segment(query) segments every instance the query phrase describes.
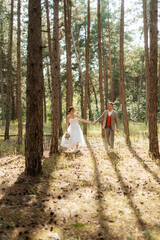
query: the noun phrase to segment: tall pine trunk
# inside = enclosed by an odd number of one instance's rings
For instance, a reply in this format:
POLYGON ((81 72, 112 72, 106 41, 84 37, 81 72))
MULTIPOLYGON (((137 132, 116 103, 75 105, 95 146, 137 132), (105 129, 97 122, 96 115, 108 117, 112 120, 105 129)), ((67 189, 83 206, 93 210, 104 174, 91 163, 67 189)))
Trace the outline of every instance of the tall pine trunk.
POLYGON ((146 76, 146 115, 145 122, 147 126, 148 119, 149 103, 149 93, 150 79, 149 64, 150 66, 149 56, 148 39, 148 29, 147 12, 147 0, 143 0, 143 14, 144 30, 144 35, 145 51, 145 60, 146 76))
POLYGON ((89 80, 92 87, 95 99, 96 107, 96 112, 98 112, 99 111, 98 106, 98 99, 97 95, 96 90, 91 77, 90 78, 89 80))
POLYGON ((18 129, 18 144, 22 144, 22 111, 21 94, 21 0, 18 0, 18 19, 17 23, 18 27, 17 36, 17 111, 18 129))
MULTIPOLYGON (((51 74, 51 78, 52 80, 54 76, 53 65, 53 52, 51 38, 50 22, 49 10, 48 1, 49 0, 45 0, 46 11, 47 21, 47 28, 48 38, 48 42, 49 54, 50 60, 51 74)), ((49 84, 49 87, 51 93, 51 84, 49 84)))
POLYGON ((76 46, 74 38, 73 33, 71 33, 72 35, 72 40, 73 44, 77 59, 79 73, 80 87, 81 92, 80 90, 81 102, 81 115, 83 115, 83 74, 81 66, 80 57, 80 52, 78 48, 79 46, 78 35, 76 32, 77 37, 77 41, 76 41, 78 45, 77 44, 77 48, 76 46))
POLYGON ((151 0, 150 3, 150 75, 149 96, 149 150, 152 155, 153 156, 157 158, 159 155, 158 135, 157 122, 157 91, 158 87, 157 70, 158 50, 158 0, 151 0))
POLYGON ((125 90, 124 70, 124 0, 122 0, 121 3, 121 14, 120 31, 120 52, 119 56, 120 56, 119 61, 119 65, 120 69, 119 72, 119 76, 120 92, 121 90, 120 94, 122 103, 122 108, 123 120, 124 130, 126 137, 126 141, 129 145, 130 144, 129 131, 129 127, 127 113, 126 101, 125 90))
MULTIPOLYGON (((101 9, 100 0, 98 0, 97 4, 98 4, 97 8, 98 22, 98 52, 99 68, 99 90, 100 94, 101 110, 101 115, 104 111, 104 99, 103 88, 102 73, 102 56, 101 41, 101 9)), ((102 130, 102 136, 104 136, 104 130, 102 130)))
POLYGON ((73 94, 72 77, 72 71, 71 54, 71 19, 72 5, 71 0, 64 0, 64 15, 65 31, 65 35, 66 49, 67 67, 67 81, 66 98, 66 114, 67 112, 69 107, 72 105, 73 101, 73 94))
MULTIPOLYGON (((85 91, 84 108, 84 113, 83 115, 84 119, 87 119, 87 114, 88 98, 88 94, 89 78, 89 62, 90 46, 90 0, 88 0, 88 15, 87 20, 88 18, 87 34, 87 38, 86 55, 86 65, 85 82, 85 91)), ((87 132, 87 124, 84 123, 83 128, 83 132, 86 136, 87 132)))
POLYGON ((140 78, 139 88, 138 101, 137 106, 138 104, 137 108, 138 106, 137 115, 137 120, 139 123, 140 119, 140 104, 141 96, 142 88, 143 78, 144 66, 144 62, 142 59, 142 70, 140 78))
POLYGON ((106 59, 105 52, 104 41, 103 44, 103 68, 104 82, 104 87, 105 101, 105 107, 107 110, 108 96, 108 77, 106 67, 106 59))
POLYGON ((25 153, 25 173, 28 175, 36 176, 41 173, 42 168, 41 164, 41 160, 43 153, 43 81, 42 58, 42 46, 41 23, 41 0, 29 0, 29 13, 28 36, 28 51, 27 74, 27 89, 26 100, 27 104, 26 119, 26 130, 25 153))
POLYGON ((158 88, 158 92, 159 106, 159 110, 160 108, 160 51, 159 53, 159 67, 158 76, 159 74, 158 79, 159 87, 158 88))
MULTIPOLYGON (((4 88, 3 73, 3 53, 2 49, 3 45, 3 22, 1 18, 0 27, 0 74, 1 90, 1 104, 2 120, 2 124, 4 127, 4 118, 5 120, 4 111, 4 88)), ((2 15, 2 5, 3 1, 1 0, 0 3, 0 15, 2 15)))
POLYGON ((48 57, 47 59, 47 74, 48 86, 50 97, 52 95, 51 84, 50 70, 50 63, 48 61, 48 57))
POLYGON ((59 106, 59 91, 60 71, 60 67, 59 48, 59 0, 54 0, 54 21, 53 44, 53 64, 54 70, 53 68, 54 73, 54 77, 52 83, 52 136, 51 143, 50 154, 57 153, 58 153, 58 146, 59 132, 59 128, 58 126, 60 121, 59 106))
POLYGON ((8 68, 7 85, 7 102, 6 117, 5 134, 5 140, 9 139, 9 132, 10 120, 11 104, 11 90, 12 74, 12 56, 13 40, 13 12, 14 4, 14 0, 11 0, 11 11, 10 28, 10 34, 9 43, 8 60, 8 68))
POLYGON ((46 100, 46 90, 44 80, 44 75, 43 78, 43 105, 44 119, 45 124, 47 121, 47 113, 46 100))
POLYGON ((109 45, 109 62, 110 76, 110 98, 113 103, 113 85, 112 70, 112 65, 111 50, 111 39, 110 26, 109 11, 109 2, 108 5, 108 31, 109 45))
MULTIPOLYGON (((84 103, 83 94, 84 96, 83 91, 84 81, 83 74, 81 66, 81 64, 79 64, 79 75, 80 83, 81 95, 80 93, 81 97, 81 116, 83 119, 84 107, 84 103)), ((76 33, 77 50, 79 60, 81 56, 80 55, 79 38, 78 40, 79 36, 78 31, 76 33)))

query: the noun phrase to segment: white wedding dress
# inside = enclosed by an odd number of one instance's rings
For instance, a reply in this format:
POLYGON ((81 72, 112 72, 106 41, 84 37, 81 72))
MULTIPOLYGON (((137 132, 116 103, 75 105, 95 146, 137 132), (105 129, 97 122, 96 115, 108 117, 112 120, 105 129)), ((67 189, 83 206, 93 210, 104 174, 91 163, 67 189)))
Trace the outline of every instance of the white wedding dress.
POLYGON ((65 133, 62 138, 61 145, 63 147, 70 148, 74 147, 78 144, 80 146, 85 146, 85 142, 82 131, 79 124, 78 125, 78 121, 77 117, 73 118, 70 118, 69 121, 70 124, 68 128, 68 133, 70 134, 70 138, 69 139, 65 139, 65 133))

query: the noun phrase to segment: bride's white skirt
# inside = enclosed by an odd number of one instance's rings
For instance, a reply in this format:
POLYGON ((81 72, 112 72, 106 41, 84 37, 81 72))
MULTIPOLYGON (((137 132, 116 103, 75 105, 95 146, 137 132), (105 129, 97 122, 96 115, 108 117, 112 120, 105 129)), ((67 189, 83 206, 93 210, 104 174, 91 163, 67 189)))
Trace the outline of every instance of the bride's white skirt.
POLYGON ((62 138, 61 145, 63 147, 69 148, 74 147, 78 144, 80 146, 85 146, 85 142, 81 128, 79 124, 77 123, 73 123, 75 124, 71 124, 68 129, 68 133, 70 134, 70 138, 69 139, 65 139, 65 133, 62 138))

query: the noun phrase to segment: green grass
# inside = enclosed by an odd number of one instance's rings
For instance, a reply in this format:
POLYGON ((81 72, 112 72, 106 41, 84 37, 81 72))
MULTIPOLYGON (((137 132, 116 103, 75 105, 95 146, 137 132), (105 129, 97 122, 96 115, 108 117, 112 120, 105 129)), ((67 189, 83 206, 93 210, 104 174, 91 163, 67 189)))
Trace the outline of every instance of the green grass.
MULTIPOLYGON (((12 136, 9 141, 4 141, 4 135, 5 127, 1 125, 0 132, 0 154, 1 156, 6 153, 11 154, 11 155, 19 153, 23 154, 24 152, 24 142, 22 146, 17 145, 17 136, 12 136)), ((148 137, 148 126, 145 125, 145 123, 139 123, 131 121, 130 121, 129 125, 130 131, 131 141, 140 141, 140 139, 147 139, 148 137)), ((87 133, 88 137, 95 137, 95 138, 101 135, 101 131, 102 131, 100 122, 94 126, 92 125, 87 125, 88 129, 87 133)), ((11 122, 10 127, 10 134, 18 134, 18 126, 17 122, 11 122)), ((51 134, 52 127, 51 125, 51 121, 46 122, 48 123, 44 123, 44 133, 47 134, 51 134)), ((120 121, 119 130, 120 128, 119 136, 124 137, 123 123, 121 122, 120 121)), ((44 138, 44 147, 49 145, 50 138, 44 138)), ((63 130, 65 133, 65 122, 62 123, 63 130)), ((23 134, 25 134, 25 123, 23 123, 23 134)), ((83 124, 81 121, 80 124, 83 131, 83 124)), ((160 124, 159 122, 158 125, 158 129, 160 129, 160 124)), ((159 130, 158 134, 160 139, 160 130, 159 130)))
MULTIPOLYGON (((145 124, 146 123, 139 123, 130 121, 129 125, 130 127, 130 133, 133 134, 138 134, 142 132, 146 132, 148 128, 145 124)), ((88 132, 90 135, 90 132, 94 135, 100 132, 101 130, 101 124, 97 124, 94 126, 88 124, 88 132)), ((11 122, 10 127, 10 134, 17 134, 18 132, 18 124, 15 120, 15 122, 11 122)), ((44 133, 51 133, 52 130, 51 121, 46 122, 48 123, 44 123, 44 133)), ((0 135, 4 135, 5 130, 5 126, 1 126, 0 129, 0 135)), ((121 132, 123 132, 123 124, 120 120, 120 127, 119 125, 120 131, 121 132)), ((25 123, 23 123, 23 134, 25 134, 25 123)), ((64 132, 65 130, 65 120, 62 125, 64 132)), ((81 126, 82 129, 83 127, 83 123, 79 122, 81 126)), ((160 123, 158 125, 160 128, 160 123)), ((159 132, 160 134, 160 131, 159 132)))

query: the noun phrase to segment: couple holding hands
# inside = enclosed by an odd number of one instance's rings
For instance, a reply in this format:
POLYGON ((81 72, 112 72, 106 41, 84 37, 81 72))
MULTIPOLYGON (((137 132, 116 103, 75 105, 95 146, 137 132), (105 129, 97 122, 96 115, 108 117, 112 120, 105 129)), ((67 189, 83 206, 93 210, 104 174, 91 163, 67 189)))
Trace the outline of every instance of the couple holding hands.
POLYGON ((78 120, 82 121, 82 122, 94 125, 99 121, 103 119, 103 127, 105 130, 105 134, 106 140, 110 148, 109 147, 109 152, 114 152, 114 134, 116 129, 117 133, 119 132, 119 127, 118 116, 117 112, 113 109, 113 103, 109 102, 107 106, 108 109, 104 111, 102 115, 94 122, 90 122, 86 120, 81 118, 79 115, 75 114, 75 109, 72 105, 68 110, 69 114, 67 115, 66 124, 66 133, 63 135, 61 143, 61 147, 71 148, 75 148, 75 149, 74 153, 78 153, 80 151, 79 148, 85 146, 85 142, 83 134, 79 124, 78 125, 78 120))

